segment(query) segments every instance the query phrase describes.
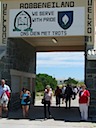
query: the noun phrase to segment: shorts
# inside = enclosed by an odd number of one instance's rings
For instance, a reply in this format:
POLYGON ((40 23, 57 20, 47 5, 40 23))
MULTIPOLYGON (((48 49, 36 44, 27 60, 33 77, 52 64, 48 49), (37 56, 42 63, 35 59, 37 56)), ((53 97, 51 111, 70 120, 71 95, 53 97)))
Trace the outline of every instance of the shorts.
POLYGON ((7 107, 8 105, 8 101, 10 100, 5 100, 5 101, 1 99, 0 100, 0 106, 1 106, 7 107))

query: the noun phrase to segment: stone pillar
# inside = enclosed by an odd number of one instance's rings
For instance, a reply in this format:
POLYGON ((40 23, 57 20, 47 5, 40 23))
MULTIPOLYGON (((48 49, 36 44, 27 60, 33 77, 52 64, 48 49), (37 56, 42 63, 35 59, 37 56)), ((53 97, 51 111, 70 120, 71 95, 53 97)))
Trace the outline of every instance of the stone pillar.
MULTIPOLYGON (((1 73, 1 77, 7 79, 7 81, 11 88, 11 80, 10 69, 12 69, 23 72, 29 73, 36 74, 36 51, 34 47, 22 39, 18 38, 20 39, 15 38, 17 39, 8 39, 7 42, 6 50, 6 54, 4 58, 3 63, 4 67, 1 73)), ((19 105, 20 103, 20 101, 18 99, 21 99, 19 98, 20 96, 20 92, 18 92, 18 96, 17 96, 17 92, 15 97, 14 90, 13 92, 12 90, 12 92, 14 95, 12 95, 15 100, 15 102, 18 101, 19 105), (16 96, 17 97, 17 99, 16 99, 16 96)), ((31 98, 34 99, 35 91, 36 90, 31 90, 32 94, 33 97, 31 98)), ((13 99, 12 99, 12 103, 13 103, 14 101, 14 99, 13 99)), ((29 84, 29 88, 30 90, 30 86, 29 84)), ((14 105, 12 104, 12 106, 13 107, 14 105)), ((34 83, 33 81, 32 84, 34 83)), ((21 84, 20 87, 21 89, 21 84)), ((23 78, 21 79, 23 80, 23 78)), ((23 83, 23 81, 21 82, 23 83)), ((35 87, 35 84, 34 85, 35 87)), ((16 103, 15 104, 16 106, 16 103)))
POLYGON ((86 45, 85 54, 85 83, 87 86, 87 87, 91 94, 91 99, 89 109, 89 117, 92 117, 90 118, 95 117, 96 117, 96 60, 88 60, 87 57, 87 53, 88 49, 92 49, 94 47, 91 45, 86 45))

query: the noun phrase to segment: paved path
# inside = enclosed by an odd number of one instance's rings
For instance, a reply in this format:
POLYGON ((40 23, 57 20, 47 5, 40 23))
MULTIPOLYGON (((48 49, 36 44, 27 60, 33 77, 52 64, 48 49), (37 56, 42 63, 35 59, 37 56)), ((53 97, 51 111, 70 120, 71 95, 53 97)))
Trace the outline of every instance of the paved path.
MULTIPOLYGON (((71 106, 74 107, 79 107, 78 100, 78 95, 75 100, 71 100, 71 106)), ((43 106, 41 103, 41 101, 42 97, 38 97, 40 98, 36 100, 35 105, 37 106, 41 106, 39 105, 43 106)), ((52 105, 50 106, 56 106, 55 97, 53 97, 52 100, 52 105)), ((61 107, 65 107, 65 103, 63 104, 61 103, 60 107, 61 105, 61 107)), ((62 101, 62 100, 61 99, 61 101, 62 101)))
POLYGON ((52 114, 53 118, 51 119, 44 120, 43 117, 44 119, 44 114, 43 110, 44 111, 43 107, 41 103, 41 100, 36 101, 36 102, 35 106, 31 106, 30 110, 29 119, 22 119, 22 110, 10 111, 9 116, 9 118, 4 118, 0 119, 0 128, 96 128, 96 123, 89 119, 89 121, 87 122, 80 122, 80 116, 78 106, 78 99, 73 101, 72 100, 72 105, 71 109, 65 109, 64 104, 62 104, 60 108, 55 106, 55 98, 53 98, 53 101, 51 109, 52 114))
POLYGON ((95 124, 91 123, 78 123, 72 122, 74 123, 71 122, 57 121, 52 120, 54 119, 44 121, 40 120, 36 120, 32 121, 28 120, 12 120, 14 119, 10 120, 2 119, 0 121, 0 128, 96 128, 96 124, 94 123, 95 124))

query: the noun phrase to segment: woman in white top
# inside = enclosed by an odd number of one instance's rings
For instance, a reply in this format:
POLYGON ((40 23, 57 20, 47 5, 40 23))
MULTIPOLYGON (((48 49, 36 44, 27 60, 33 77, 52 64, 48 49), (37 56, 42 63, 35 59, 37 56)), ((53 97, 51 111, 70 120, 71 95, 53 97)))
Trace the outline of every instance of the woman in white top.
POLYGON ((45 99, 44 106, 44 117, 46 120, 47 116, 46 112, 47 114, 46 110, 48 110, 46 108, 48 104, 48 108, 49 118, 51 118, 52 117, 50 111, 50 107, 52 100, 52 90, 49 85, 47 85, 45 90, 44 93, 44 101, 45 99))

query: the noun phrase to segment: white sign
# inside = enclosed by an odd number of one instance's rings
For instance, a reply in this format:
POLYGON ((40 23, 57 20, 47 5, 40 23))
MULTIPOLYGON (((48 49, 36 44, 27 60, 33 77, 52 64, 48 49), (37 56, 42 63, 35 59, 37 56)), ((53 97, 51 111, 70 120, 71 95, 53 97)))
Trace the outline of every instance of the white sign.
POLYGON ((35 9, 23 9, 25 10, 19 9, 11 9, 9 13, 9 37, 29 37, 32 36, 30 37, 38 36, 36 37, 47 36, 69 36, 80 35, 84 35, 85 33, 85 8, 83 7, 73 7, 75 8, 69 7, 71 8, 59 8, 35 9))

